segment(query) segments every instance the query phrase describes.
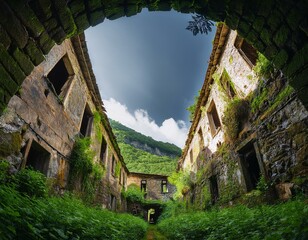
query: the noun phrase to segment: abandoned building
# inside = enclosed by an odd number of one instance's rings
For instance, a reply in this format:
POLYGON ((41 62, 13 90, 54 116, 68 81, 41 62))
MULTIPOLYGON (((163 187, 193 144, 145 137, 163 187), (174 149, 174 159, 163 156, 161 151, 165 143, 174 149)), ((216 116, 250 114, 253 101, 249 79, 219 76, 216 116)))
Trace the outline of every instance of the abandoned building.
POLYGON ((135 215, 142 215, 145 220, 151 223, 156 223, 158 218, 162 211, 162 207, 161 203, 156 201, 166 202, 171 199, 172 199, 175 192, 175 186, 171 184, 168 180, 168 176, 163 175, 151 174, 138 173, 130 172, 128 176, 127 182, 127 186, 134 185, 141 188, 140 189, 144 194, 144 198, 148 203, 144 204, 136 202, 127 202, 127 211, 135 215))
POLYGON ((218 24, 210 59, 203 86, 201 90, 189 135, 177 168, 189 174, 194 185, 187 196, 192 202, 196 201, 205 208, 207 204, 214 204, 219 201, 224 204, 229 204, 240 196, 257 188, 265 182, 280 199, 288 199, 295 191, 307 192, 308 156, 308 112, 288 83, 286 78, 279 70, 275 69, 270 73, 263 75, 255 68, 259 57, 257 51, 234 31, 222 24, 218 24))
POLYGON ((19 170, 26 167, 30 167, 41 172, 54 181, 54 185, 60 192, 67 187, 70 169, 70 157, 76 139, 91 138, 91 150, 94 151, 94 163, 102 167, 105 173, 97 190, 96 199, 104 208, 115 210, 125 210, 126 206, 121 196, 121 191, 126 188, 128 171, 121 155, 104 110, 87 50, 84 34, 66 40, 60 45, 55 45, 46 57, 45 61, 38 65, 24 81, 18 92, 10 99, 7 109, 0 119, 1 142, 0 147, 0 157, 8 159, 12 165, 13 170, 19 170))

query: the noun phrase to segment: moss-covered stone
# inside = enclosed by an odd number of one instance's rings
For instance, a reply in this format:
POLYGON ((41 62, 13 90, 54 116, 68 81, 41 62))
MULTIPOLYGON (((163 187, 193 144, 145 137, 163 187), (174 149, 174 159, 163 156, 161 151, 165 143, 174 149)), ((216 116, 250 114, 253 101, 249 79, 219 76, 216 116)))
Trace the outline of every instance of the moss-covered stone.
POLYGON ((113 7, 115 8, 109 7, 105 9, 106 18, 110 20, 114 20, 119 18, 125 16, 125 10, 124 6, 120 6, 116 7, 113 7))
POLYGON ((69 7, 71 12, 74 17, 75 17, 82 13, 83 12, 85 12, 85 5, 83 1, 75 0, 69 2, 69 7))
POLYGON ((34 66, 28 56, 22 52, 19 48, 15 48, 15 50, 13 52, 13 56, 16 61, 19 65, 25 74, 25 75, 29 75, 32 71, 34 67, 34 66))
POLYGON ((39 18, 41 22, 44 22, 52 17, 52 8, 51 1, 49 0, 37 0, 35 1, 31 1, 30 4, 31 7, 36 14, 38 18, 39 18))
POLYGON ((12 9, 14 9, 15 14, 17 15, 22 22, 23 25, 27 27, 28 30, 30 30, 32 36, 37 37, 44 31, 44 27, 43 26, 37 17, 34 13, 31 8, 27 7, 25 4, 25 2, 17 0, 13 0, 9 1, 9 4, 12 9))
POLYGON ((248 33, 249 33, 250 29, 250 25, 246 22, 244 21, 240 21, 238 27, 238 31, 242 37, 246 38, 248 33))
POLYGON ((288 17, 287 15, 286 20, 288 24, 291 28, 293 30, 297 30, 301 20, 301 14, 298 14, 298 9, 295 7, 293 7, 289 12, 288 17))
POLYGON ((86 0, 87 8, 90 12, 91 10, 91 12, 96 10, 102 8, 102 1, 100 0, 88 0, 87 2, 86 0))
POLYGON ((32 39, 30 39, 26 47, 25 48, 26 53, 28 54, 32 62, 35 66, 39 65, 45 59, 43 54, 41 50, 37 47, 36 42, 32 39))
POLYGON ((268 29, 264 28, 263 29, 260 34, 260 37, 263 42, 267 45, 269 45, 271 42, 271 35, 268 29))
POLYGON ((58 1, 54 1, 54 6, 56 10, 56 14, 57 14, 62 26, 68 38, 72 36, 77 33, 77 28, 75 24, 74 19, 71 13, 69 8, 68 8, 65 0, 56 0, 58 1))
POLYGON ((5 30, 3 29, 1 25, 0 26, 0 44, 1 42, 3 46, 7 49, 9 48, 11 44, 11 40, 9 36, 5 30))
POLYGON ((21 135, 19 132, 7 133, 0 129, 1 142, 0 143, 0 157, 6 157, 14 153, 16 153, 20 151, 21 145, 22 140, 21 135))
POLYGON ((17 84, 21 84, 23 80, 24 80, 26 76, 25 75, 19 66, 9 53, 6 50, 2 44, 0 44, 0 61, 6 70, 12 77, 17 84))
POLYGON ((142 5, 140 4, 128 4, 126 7, 125 11, 125 15, 128 17, 135 15, 138 13, 140 13, 142 10, 142 5))
POLYGON ((274 57, 273 62, 276 68, 277 67, 278 69, 282 69, 284 67, 288 60, 288 53, 283 49, 274 57))
POLYGON ((289 76, 293 76, 296 72, 306 65, 308 61, 308 42, 301 50, 297 52, 289 63, 283 70, 284 73, 289 76))
POLYGON ((268 16, 272 10, 273 4, 273 0, 268 0, 266 1, 260 1, 259 9, 258 10, 257 14, 258 16, 262 16, 266 18, 266 20, 268 16))
POLYGON ((45 55, 47 55, 51 49, 54 45, 55 43, 50 37, 46 31, 44 31, 39 38, 39 40, 38 40, 40 48, 45 55))
POLYGON ((61 44, 66 38, 66 34, 62 27, 60 26, 57 27, 49 32, 48 32, 50 36, 57 44, 61 44))
POLYGON ((271 12, 268 19, 267 20, 267 24, 270 28, 273 32, 274 31, 279 28, 280 24, 281 25, 283 18, 282 20, 282 16, 280 12, 274 8, 271 12))
POLYGON ((227 14, 228 13, 232 13, 232 16, 235 12, 236 13, 240 15, 242 15, 245 1, 243 0, 232 0, 234 1, 229 1, 229 2, 226 7, 227 14))
MULTIPOLYGON (((171 6, 171 1, 159 1, 157 4, 157 10, 160 11, 170 11, 172 7, 171 6)), ((181 6, 177 6, 179 7, 178 9, 174 9, 176 10, 180 12, 182 11, 180 10, 184 10, 184 8, 180 8, 180 7, 181 6)))
POLYGON ((290 33, 289 28, 287 26, 283 25, 282 25, 276 33, 273 38, 273 40, 278 47, 283 47, 283 46, 286 42, 290 33))
POLYGON ((87 15, 85 12, 84 14, 82 14, 75 18, 75 25, 76 23, 78 33, 79 33, 83 32, 86 28, 90 27, 90 24, 88 20, 87 15))
POLYGON ((16 84, 10 76, 9 74, 1 64, 0 65, 0 84, 1 88, 5 89, 12 97, 15 94, 19 87, 18 84, 16 84))
POLYGON ((236 15, 235 14, 231 15, 228 14, 226 17, 225 21, 227 26, 232 29, 234 30, 237 29, 239 23, 240 17, 236 15))
POLYGON ((263 55, 264 53, 264 57, 265 55, 267 59, 273 59, 274 56, 277 55, 278 51, 278 48, 274 45, 268 45, 265 49, 263 55))
MULTIPOLYGON (((300 73, 295 75, 294 77, 290 79, 290 85, 297 90, 301 90, 308 87, 308 83, 307 79, 308 73, 308 69, 306 69, 300 72, 300 73)), ((308 98, 308 94, 306 97, 308 98)))
POLYGON ((93 12, 92 12, 89 14, 89 18, 91 26, 96 26, 98 24, 103 22, 105 18, 105 16, 103 10, 101 9, 102 10, 97 10, 93 12))
POLYGON ((27 32, 13 12, 9 7, 4 1, 0 1, 0 7, 1 11, 0 18, 0 23, 3 27, 9 34, 17 45, 18 47, 23 48, 27 44, 28 38, 29 37, 27 32))
POLYGON ((264 17, 260 16, 259 16, 257 17, 256 17, 254 21, 252 26, 254 30, 255 29, 258 33, 259 31, 260 33, 263 28, 265 21, 264 17))

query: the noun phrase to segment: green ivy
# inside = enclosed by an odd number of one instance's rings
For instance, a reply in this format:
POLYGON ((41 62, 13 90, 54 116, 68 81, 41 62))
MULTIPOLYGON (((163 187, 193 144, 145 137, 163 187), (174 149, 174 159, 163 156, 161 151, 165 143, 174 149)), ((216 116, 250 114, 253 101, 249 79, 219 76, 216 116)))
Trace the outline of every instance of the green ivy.
POLYGON ((222 119, 223 124, 224 124, 226 136, 227 136, 229 141, 232 142, 236 140, 240 131, 241 131, 244 124, 247 120, 249 115, 249 103, 245 99, 241 99, 235 98, 228 103, 226 108, 224 112, 224 115, 222 119))
POLYGON ((253 69, 257 75, 257 76, 267 78, 269 78, 274 71, 275 71, 273 63, 270 62, 265 56, 260 53, 258 53, 258 58, 255 67, 253 69))
POLYGON ((102 137, 103 133, 102 132, 101 117, 100 113, 96 111, 93 115, 94 115, 94 123, 96 136, 97 140, 101 143, 102 141, 102 137))
POLYGON ((190 176, 188 172, 178 171, 180 172, 174 172, 168 177, 168 181, 175 186, 176 186, 176 191, 173 196, 175 200, 176 199, 182 199, 185 194, 189 191, 191 183, 190 178, 190 176))
POLYGON ((75 142, 74 147, 71 154, 70 161, 69 184, 69 188, 74 191, 76 191, 79 196, 85 201, 91 203, 93 202, 95 196, 96 190, 104 174, 104 168, 99 164, 94 162, 94 157, 95 153, 91 148, 91 142, 90 138, 78 138, 75 142))
POLYGON ((122 194, 125 198, 128 201, 134 203, 142 203, 144 200, 144 192, 141 191, 140 187, 135 184, 130 184, 127 188, 127 190, 122 192, 122 194))

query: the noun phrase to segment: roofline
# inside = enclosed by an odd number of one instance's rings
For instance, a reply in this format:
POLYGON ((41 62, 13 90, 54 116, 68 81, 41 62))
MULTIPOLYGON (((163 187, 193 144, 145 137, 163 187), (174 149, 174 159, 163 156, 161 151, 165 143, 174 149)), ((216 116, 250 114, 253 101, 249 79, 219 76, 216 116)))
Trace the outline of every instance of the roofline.
POLYGON ((197 127, 202 114, 201 108, 206 102, 209 96, 210 92, 210 85, 212 84, 213 80, 212 76, 216 69, 216 66, 220 60, 221 56, 223 52, 230 29, 223 23, 218 23, 217 28, 213 44, 213 48, 211 54, 210 59, 202 88, 201 89, 193 119, 183 151, 181 156, 179 160, 177 170, 179 170, 181 165, 183 162, 186 156, 194 135, 194 133, 197 127))
POLYGON ((125 170, 129 173, 129 171, 125 163, 119 147, 117 143, 115 135, 114 135, 107 116, 100 93, 97 83, 96 78, 94 74, 90 58, 88 52, 88 50, 84 32, 78 35, 71 38, 72 43, 80 66, 87 86, 91 94, 91 98, 99 112, 106 120, 102 119, 102 123, 106 130, 112 144, 125 170))
POLYGON ((129 175, 144 175, 148 176, 163 177, 170 177, 167 175, 154 174, 142 173, 134 172, 130 172, 129 175))

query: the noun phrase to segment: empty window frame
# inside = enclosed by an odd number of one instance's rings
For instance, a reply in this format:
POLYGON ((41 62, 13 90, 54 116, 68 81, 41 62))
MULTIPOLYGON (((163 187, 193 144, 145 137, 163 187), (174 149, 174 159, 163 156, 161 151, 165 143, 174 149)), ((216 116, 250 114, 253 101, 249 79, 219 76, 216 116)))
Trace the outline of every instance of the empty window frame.
POLYGON ((261 169, 259 160, 258 160, 254 145, 254 144, 250 142, 244 147, 238 151, 240 158, 240 163, 245 182, 247 192, 252 191, 250 190, 256 189, 258 183, 261 176, 261 169))
POLYGON ((193 161, 193 150, 191 148, 190 153, 190 162, 192 165, 193 161))
POLYGON ((80 129, 80 133, 82 137, 89 137, 91 134, 93 122, 93 115, 89 106, 86 104, 82 120, 80 129))
POLYGON ((115 155, 112 155, 111 170, 112 175, 115 176, 116 161, 115 157, 113 156, 115 155))
POLYGON ((200 152, 202 149, 203 151, 204 146, 205 148, 203 134, 201 127, 198 131, 199 143, 200 152))
POLYGON ((32 143, 29 152, 27 156, 26 167, 30 167, 41 172, 45 175, 47 176, 47 174, 49 166, 49 161, 51 156, 49 152, 38 143, 36 141, 32 141, 32 143))
POLYGON ((145 180, 141 180, 141 191, 146 192, 147 192, 147 181, 145 180))
POLYGON ((61 58, 51 70, 48 74, 47 77, 49 83, 49 87, 56 95, 61 97, 65 97, 66 94, 70 85, 72 78, 70 77, 74 75, 73 69, 70 62, 66 54, 65 56, 61 58))
POLYGON ((111 194, 110 197, 110 207, 112 211, 116 211, 117 200, 115 196, 111 194))
POLYGON ((237 36, 235 40, 234 45, 238 50, 241 55, 244 59, 249 65, 251 67, 255 66, 258 58, 258 55, 256 49, 251 45, 244 39, 239 36, 237 36))
POLYGON ((105 163, 105 159, 107 150, 107 143, 104 137, 105 136, 102 136, 102 140, 100 154, 100 159, 103 165, 105 163))
POLYGON ((161 183, 161 192, 164 193, 168 193, 168 188, 167 181, 166 180, 162 180, 161 183))
POLYGON ((214 137, 220 128, 221 126, 220 120, 217 111, 216 106, 214 102, 215 101, 212 101, 209 108, 207 113, 209 121, 210 128, 211 132, 211 135, 214 137))
POLYGON ((212 204, 214 204, 218 201, 219 197, 219 193, 218 186, 217 177, 218 176, 214 175, 209 178, 210 187, 211 199, 212 204))
POLYGON ((231 99, 232 99, 236 96, 236 92, 230 77, 226 70, 224 69, 220 79, 220 83, 226 95, 231 99))

